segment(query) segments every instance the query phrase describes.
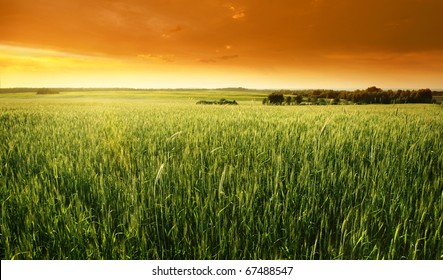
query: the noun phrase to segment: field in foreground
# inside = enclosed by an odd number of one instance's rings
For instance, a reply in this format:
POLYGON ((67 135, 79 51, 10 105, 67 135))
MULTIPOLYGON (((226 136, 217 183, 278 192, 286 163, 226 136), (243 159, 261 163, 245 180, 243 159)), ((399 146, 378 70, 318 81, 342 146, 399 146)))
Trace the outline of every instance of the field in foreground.
POLYGON ((177 104, 142 102, 113 97, 75 102, 58 97, 37 98, 24 95, 0 99, 1 259, 404 259, 443 259, 443 109, 436 105, 321 106, 250 106, 244 103, 239 106, 201 106, 188 102, 177 104))

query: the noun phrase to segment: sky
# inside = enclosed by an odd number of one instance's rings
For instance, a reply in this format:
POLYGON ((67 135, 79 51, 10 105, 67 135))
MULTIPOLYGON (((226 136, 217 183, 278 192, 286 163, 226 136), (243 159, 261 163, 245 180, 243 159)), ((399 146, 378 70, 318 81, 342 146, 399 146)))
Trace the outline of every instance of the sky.
POLYGON ((205 88, 234 87, 288 89, 320 88, 341 89, 366 88, 373 85, 383 88, 420 88, 443 89, 443 22, 441 18, 443 0, 251 0, 63 0, 0 0, 0 87, 116 87, 153 88, 205 88))

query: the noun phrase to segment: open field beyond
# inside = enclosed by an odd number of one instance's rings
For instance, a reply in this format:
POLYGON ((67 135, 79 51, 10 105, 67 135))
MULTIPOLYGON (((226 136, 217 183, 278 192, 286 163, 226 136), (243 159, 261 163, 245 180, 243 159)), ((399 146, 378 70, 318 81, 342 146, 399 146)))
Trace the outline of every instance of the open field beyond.
POLYGON ((304 259, 443 259, 443 109, 441 105, 348 105, 326 106, 262 106, 261 99, 267 93, 227 92, 224 97, 209 92, 161 92, 153 94, 133 93, 67 93, 51 96, 37 96, 33 94, 0 94, 0 187, 1 209, 1 259, 304 259), (237 100, 240 106, 194 105, 200 99, 217 99, 222 97, 237 100))

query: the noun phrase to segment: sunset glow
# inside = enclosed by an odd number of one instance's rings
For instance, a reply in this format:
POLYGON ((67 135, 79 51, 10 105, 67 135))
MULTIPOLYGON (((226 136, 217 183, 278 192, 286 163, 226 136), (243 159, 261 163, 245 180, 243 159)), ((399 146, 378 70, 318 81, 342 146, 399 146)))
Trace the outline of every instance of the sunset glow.
POLYGON ((440 18, 443 2, 439 0, 383 0, 363 1, 341 0, 279 0, 270 2, 246 0, 227 1, 215 0, 125 0, 73 0, 69 1, 47 0, 0 0, 0 87, 115 87, 164 88, 190 87, 195 88, 235 87, 264 88, 364 88, 374 85, 385 88, 443 88, 443 22, 440 18))

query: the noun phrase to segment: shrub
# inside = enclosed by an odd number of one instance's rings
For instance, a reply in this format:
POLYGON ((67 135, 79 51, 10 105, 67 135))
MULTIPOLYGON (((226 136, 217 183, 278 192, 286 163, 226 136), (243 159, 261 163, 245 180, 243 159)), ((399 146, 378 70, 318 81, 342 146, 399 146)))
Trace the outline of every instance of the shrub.
POLYGON ((235 100, 231 101, 226 99, 221 99, 218 101, 212 101, 202 100, 197 102, 196 104, 209 105, 238 105, 238 104, 235 100))

